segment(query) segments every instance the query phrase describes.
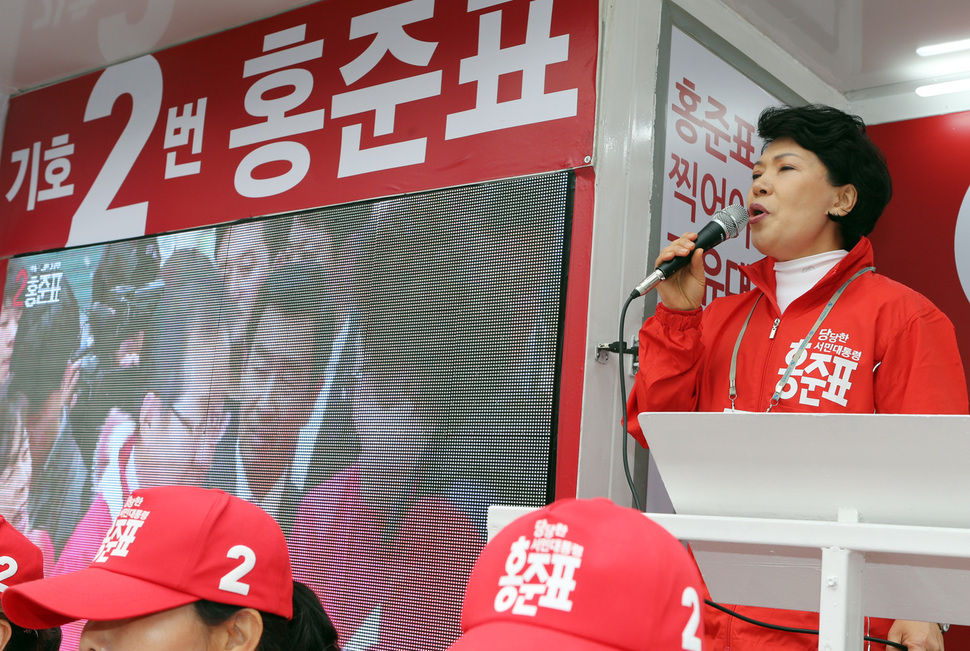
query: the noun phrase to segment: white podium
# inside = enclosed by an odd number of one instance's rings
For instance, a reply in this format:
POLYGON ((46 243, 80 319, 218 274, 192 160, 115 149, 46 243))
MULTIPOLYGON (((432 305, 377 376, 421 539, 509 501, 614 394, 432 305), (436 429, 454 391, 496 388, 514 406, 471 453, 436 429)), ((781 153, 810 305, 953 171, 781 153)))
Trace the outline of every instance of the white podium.
POLYGON ((647 514, 678 538, 690 543, 713 599, 717 602, 816 611, 820 614, 819 649, 828 651, 863 650, 863 615, 970 625, 970 506, 965 501, 970 494, 970 416, 676 413, 644 413, 638 418, 676 514, 647 514))

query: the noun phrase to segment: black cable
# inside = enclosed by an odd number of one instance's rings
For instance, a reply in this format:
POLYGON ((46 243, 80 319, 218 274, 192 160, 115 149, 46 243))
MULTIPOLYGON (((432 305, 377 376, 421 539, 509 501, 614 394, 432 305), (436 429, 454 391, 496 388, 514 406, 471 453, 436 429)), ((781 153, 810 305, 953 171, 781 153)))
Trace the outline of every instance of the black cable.
POLYGON ((820 631, 812 629, 805 629, 772 624, 753 619, 743 615, 722 605, 707 599, 704 600, 706 604, 732 616, 748 623, 773 630, 795 633, 814 635, 818 635, 820 631))
POLYGON ((626 347, 624 331, 624 327, 627 310, 632 301, 641 295, 634 290, 627 299, 622 309, 619 324, 619 349, 618 353, 620 382, 622 425, 622 438, 621 453, 624 471, 633 499, 635 507, 638 511, 642 511, 635 485, 630 471, 628 457, 628 442, 629 436, 627 422, 627 395, 625 385, 625 374, 624 351, 626 347))
MULTIPOLYGON (((756 626, 778 631, 812 635, 819 635, 819 631, 812 629, 805 629, 771 624, 750 618, 713 601, 705 599, 706 604, 731 616, 756 626)), ((909 648, 902 644, 870 636, 864 636, 864 641, 890 646, 905 651, 909 648)))

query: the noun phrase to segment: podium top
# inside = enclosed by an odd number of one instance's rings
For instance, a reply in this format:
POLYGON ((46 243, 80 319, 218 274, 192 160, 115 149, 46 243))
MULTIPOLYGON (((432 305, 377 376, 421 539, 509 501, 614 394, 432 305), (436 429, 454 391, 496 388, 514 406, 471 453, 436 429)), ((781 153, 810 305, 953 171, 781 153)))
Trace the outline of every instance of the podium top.
POLYGON ((642 413, 638 418, 676 512, 681 514, 837 521, 840 509, 858 510, 860 522, 970 528, 970 511, 964 502, 970 493, 970 416, 927 415, 692 413, 642 413))

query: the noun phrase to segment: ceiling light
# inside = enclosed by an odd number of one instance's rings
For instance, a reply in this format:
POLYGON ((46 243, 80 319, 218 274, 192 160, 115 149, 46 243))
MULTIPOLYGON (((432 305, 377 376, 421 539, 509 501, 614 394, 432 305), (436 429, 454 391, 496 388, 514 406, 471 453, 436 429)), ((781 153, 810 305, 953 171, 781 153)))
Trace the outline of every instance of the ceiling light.
POLYGON ((928 46, 919 47, 916 51, 919 56, 932 56, 962 51, 970 49, 970 39, 963 39, 965 40, 954 41, 928 46))
POLYGON ((918 96, 925 97, 929 97, 946 94, 964 91, 970 91, 970 78, 956 80, 933 84, 918 87, 915 91, 918 96))

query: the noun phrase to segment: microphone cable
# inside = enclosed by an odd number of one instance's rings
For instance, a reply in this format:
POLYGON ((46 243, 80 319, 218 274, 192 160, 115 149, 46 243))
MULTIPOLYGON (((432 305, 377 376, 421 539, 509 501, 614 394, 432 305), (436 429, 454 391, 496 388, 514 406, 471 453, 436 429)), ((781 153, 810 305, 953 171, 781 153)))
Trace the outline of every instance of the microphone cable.
POLYGON ((623 306, 620 317, 619 326, 618 351, 621 400, 621 415, 622 431, 621 452, 623 467, 626 479, 631 492, 635 508, 639 511, 643 511, 629 467, 628 454, 628 441, 629 437, 627 418, 627 395, 625 381, 625 371, 624 354, 626 346, 625 341, 624 328, 627 310, 632 301, 641 295, 634 290, 629 296, 623 306))
MULTIPOLYGON (((771 624, 754 619, 743 615, 718 603, 705 599, 706 604, 733 617, 753 625, 777 631, 813 635, 818 636, 820 631, 813 629, 807 629, 771 624)), ((905 651, 909 648, 902 644, 866 635, 863 641, 890 646, 905 651)))
MULTIPOLYGON (((624 472, 637 510, 642 510, 629 467, 627 455, 628 445, 628 430, 626 401, 624 351, 625 353, 624 325, 628 306, 635 299, 640 297, 679 269, 690 264, 693 252, 686 256, 676 257, 668 261, 658 264, 657 269, 640 283, 629 296, 624 305, 620 316, 618 345, 620 382, 622 409, 623 443, 621 448, 624 472)), ((729 239, 736 238, 748 223, 749 215, 743 204, 738 203, 724 208, 713 215, 712 220, 699 230, 695 239, 696 247, 706 251, 729 239)))

